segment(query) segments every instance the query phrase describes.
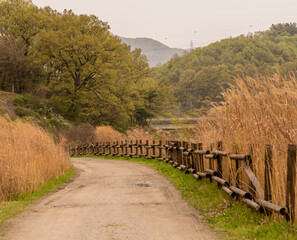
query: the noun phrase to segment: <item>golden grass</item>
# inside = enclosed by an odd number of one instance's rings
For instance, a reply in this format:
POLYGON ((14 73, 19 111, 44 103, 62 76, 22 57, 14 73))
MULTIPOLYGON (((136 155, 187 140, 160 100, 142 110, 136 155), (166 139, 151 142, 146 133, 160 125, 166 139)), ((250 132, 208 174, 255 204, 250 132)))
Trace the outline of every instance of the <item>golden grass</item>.
POLYGON ((125 132, 126 133, 121 133, 117 131, 110 126, 101 126, 96 128, 96 141, 99 142, 112 142, 116 141, 133 140, 150 140, 153 138, 152 134, 151 134, 143 129, 134 128, 125 132))
POLYGON ((32 191, 38 189, 41 183, 55 178, 64 173, 71 168, 70 160, 68 155, 61 146, 56 145, 50 135, 38 127, 18 120, 16 121, 12 121, 8 118, 0 117, 0 200, 6 200, 12 197, 21 195, 32 191))
MULTIPOLYGON (((247 154, 251 153, 254 163, 254 168, 263 188, 264 186, 264 162, 265 144, 273 144, 273 159, 272 194, 272 199, 275 204, 285 206, 287 158, 287 144, 297 144, 297 80, 294 75, 288 79, 281 77, 279 74, 272 77, 265 77, 237 79, 237 85, 233 87, 224 93, 224 102, 220 105, 215 106, 209 113, 207 119, 198 123, 197 141, 204 143, 204 147, 209 149, 211 145, 215 146, 218 141, 222 141, 224 150, 233 153, 237 152, 247 154)), ((234 181, 234 167, 230 160, 225 160, 225 176, 232 174, 234 181)), ((248 185, 245 180, 243 185, 248 185)), ((243 171, 240 172, 243 176, 243 171)))

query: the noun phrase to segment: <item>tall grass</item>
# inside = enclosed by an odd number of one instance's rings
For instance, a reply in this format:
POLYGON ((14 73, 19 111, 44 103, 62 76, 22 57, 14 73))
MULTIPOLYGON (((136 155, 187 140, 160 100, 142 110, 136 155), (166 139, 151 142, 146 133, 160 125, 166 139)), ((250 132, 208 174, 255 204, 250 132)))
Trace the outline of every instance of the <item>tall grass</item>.
POLYGON ((96 134, 96 140, 99 142, 108 142, 121 141, 129 139, 130 140, 141 140, 139 139, 146 140, 152 140, 153 136, 152 134, 148 132, 143 129, 138 128, 134 128, 126 131, 125 133, 121 133, 117 131, 110 126, 100 126, 98 127, 97 127, 95 132, 96 134))
POLYGON ((50 135, 48 134, 38 127, 18 120, 16 121, 12 121, 8 118, 0 117, 0 200, 7 200, 16 196, 20 196, 26 193, 30 192, 39 188, 40 184, 48 180, 51 180, 66 172, 71 166, 69 157, 62 147, 56 145, 50 135))
MULTIPOLYGON (((233 153, 237 152, 239 153, 252 154, 256 175, 264 188, 264 162, 265 144, 273 144, 272 193, 272 201, 276 204, 285 206, 287 158, 286 153, 288 144, 297 144, 297 80, 295 76, 288 78, 281 77, 279 74, 272 77, 264 77, 237 79, 237 84, 224 93, 224 102, 220 105, 215 106, 209 113, 207 119, 198 123, 198 127, 197 140, 204 143, 207 148, 215 145, 217 141, 222 141, 224 150, 233 153)), ((229 160, 225 160, 225 168, 228 169, 225 175, 235 175, 233 163, 229 160)), ((243 185, 248 184, 245 181, 243 185)))
POLYGON ((140 139, 144 140, 149 139, 147 140, 152 140, 153 134, 143 129, 139 128, 133 128, 123 133, 116 130, 111 126, 100 126, 96 127, 89 124, 83 124, 79 125, 75 125, 68 129, 62 130, 59 131, 55 134, 57 138, 61 140, 61 144, 66 147, 71 147, 81 145, 88 143, 103 142, 109 142, 131 140, 136 140, 140 139))

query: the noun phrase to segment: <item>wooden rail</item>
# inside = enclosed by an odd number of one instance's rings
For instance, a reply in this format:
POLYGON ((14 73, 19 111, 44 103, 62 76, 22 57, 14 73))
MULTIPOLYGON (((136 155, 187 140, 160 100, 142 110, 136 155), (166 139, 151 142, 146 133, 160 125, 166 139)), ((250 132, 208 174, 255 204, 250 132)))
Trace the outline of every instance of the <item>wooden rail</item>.
POLYGON ((183 172, 192 174, 192 176, 198 180, 205 178, 217 182, 218 186, 230 196, 234 198, 261 213, 270 214, 274 212, 285 216, 287 220, 293 222, 295 218, 295 197, 296 175, 296 159, 297 145, 288 145, 287 177, 286 200, 286 207, 276 205, 272 203, 271 189, 272 161, 272 150, 273 146, 267 144, 264 152, 265 166, 264 178, 265 178, 264 190, 261 186, 253 171, 251 155, 242 154, 233 154, 223 151, 221 141, 216 145, 218 149, 207 150, 203 149, 201 143, 195 144, 195 143, 176 141, 141 141, 143 140, 129 141, 125 141, 109 143, 111 142, 88 144, 67 148, 71 156, 75 156, 91 154, 106 156, 121 156, 134 158, 142 157, 148 159, 154 158, 169 164, 183 172), (222 164, 227 158, 236 164, 236 169, 235 186, 232 186, 230 179, 223 179, 223 174, 225 170, 222 164), (239 175, 239 169, 241 165, 249 180, 249 191, 245 191, 239 187, 242 180, 239 175))

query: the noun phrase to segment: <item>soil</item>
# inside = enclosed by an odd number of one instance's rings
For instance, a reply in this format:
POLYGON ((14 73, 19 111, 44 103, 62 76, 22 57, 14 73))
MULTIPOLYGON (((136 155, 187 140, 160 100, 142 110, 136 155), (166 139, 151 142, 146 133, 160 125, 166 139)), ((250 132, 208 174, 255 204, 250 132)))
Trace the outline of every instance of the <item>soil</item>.
POLYGON ((198 212, 182 200, 180 192, 175 189, 171 183, 151 168, 139 164, 123 161, 88 158, 77 158, 72 160, 74 165, 80 172, 79 176, 62 189, 43 198, 23 213, 8 222, 8 226, 2 239, 11 240, 99 240, 122 240, 126 239, 133 240, 214 240, 218 238, 203 224, 198 212))

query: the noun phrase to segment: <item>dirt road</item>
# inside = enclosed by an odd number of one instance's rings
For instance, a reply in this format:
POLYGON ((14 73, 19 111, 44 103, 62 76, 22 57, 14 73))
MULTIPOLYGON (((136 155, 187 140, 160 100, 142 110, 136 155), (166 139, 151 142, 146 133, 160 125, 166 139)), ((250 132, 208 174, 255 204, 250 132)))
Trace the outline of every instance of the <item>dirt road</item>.
POLYGON ((108 160, 85 158, 73 159, 74 166, 80 170, 80 175, 63 189, 44 198, 24 213, 9 222, 9 226, 3 239, 12 240, 112 240, 201 240, 213 240, 217 237, 200 223, 200 218, 197 212, 182 200, 179 192, 164 178, 155 171, 145 166, 124 161, 108 160))

